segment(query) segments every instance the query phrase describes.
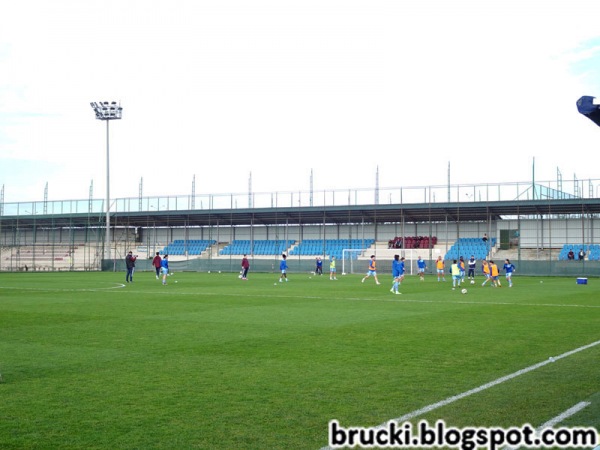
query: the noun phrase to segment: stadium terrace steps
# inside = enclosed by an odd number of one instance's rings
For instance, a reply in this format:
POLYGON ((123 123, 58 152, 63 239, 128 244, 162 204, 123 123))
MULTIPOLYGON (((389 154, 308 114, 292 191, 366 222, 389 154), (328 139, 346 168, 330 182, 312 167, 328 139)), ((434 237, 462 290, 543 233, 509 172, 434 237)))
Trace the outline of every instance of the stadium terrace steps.
POLYGON ((461 255, 467 260, 472 255, 474 255, 476 259, 481 260, 488 257, 488 255, 493 255, 496 244, 496 238, 491 238, 489 241, 485 242, 480 238, 459 238, 449 249, 444 258, 446 260, 458 259, 461 255))
MULTIPOLYGON (((294 249, 289 252, 289 256, 326 256, 324 257, 335 256, 338 260, 344 256, 344 250, 366 250, 376 242, 372 239, 306 239, 297 244, 294 249)), ((359 252, 351 252, 351 258, 356 260, 359 255, 359 252)))

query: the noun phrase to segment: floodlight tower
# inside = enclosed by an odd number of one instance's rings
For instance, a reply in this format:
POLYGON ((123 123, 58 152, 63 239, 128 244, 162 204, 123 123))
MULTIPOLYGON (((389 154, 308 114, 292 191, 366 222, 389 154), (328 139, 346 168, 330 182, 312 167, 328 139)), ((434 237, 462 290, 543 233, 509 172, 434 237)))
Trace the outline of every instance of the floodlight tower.
POLYGON ((96 115, 96 119, 106 121, 106 231, 105 238, 106 244, 105 253, 107 261, 111 259, 110 240, 110 176, 109 129, 109 122, 112 120, 117 120, 122 118, 122 107, 116 102, 108 102, 91 102, 90 104, 96 115))

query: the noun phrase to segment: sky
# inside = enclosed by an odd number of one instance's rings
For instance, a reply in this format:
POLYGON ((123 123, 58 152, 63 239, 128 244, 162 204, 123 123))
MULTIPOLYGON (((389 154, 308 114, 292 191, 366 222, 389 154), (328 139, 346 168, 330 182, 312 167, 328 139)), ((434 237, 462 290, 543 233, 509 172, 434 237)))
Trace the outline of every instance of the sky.
POLYGON ((47 186, 48 200, 102 198, 106 197, 106 122, 96 120, 90 101, 120 101, 124 118, 109 124, 111 198, 135 197, 142 196, 190 195, 195 178, 195 194, 248 193, 250 177, 253 193, 309 190, 312 176, 314 191, 374 187, 377 179, 381 188, 439 185, 450 183, 473 184, 531 180, 534 159, 536 180, 556 180, 557 168, 565 179, 600 179, 600 128, 577 112, 576 100, 583 95, 600 96, 600 3, 596 0, 545 1, 533 0, 308 0, 105 0, 97 3, 78 0, 22 0, 4 3, 0 17, 0 180, 5 202, 42 201, 47 186))

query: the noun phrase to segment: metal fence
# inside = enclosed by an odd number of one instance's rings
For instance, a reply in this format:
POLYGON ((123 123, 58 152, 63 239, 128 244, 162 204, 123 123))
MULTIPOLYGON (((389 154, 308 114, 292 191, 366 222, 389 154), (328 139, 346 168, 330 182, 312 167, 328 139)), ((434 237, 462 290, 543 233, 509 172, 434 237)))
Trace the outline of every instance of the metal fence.
MULTIPOLYGON (((112 201, 110 209, 112 213, 123 212, 147 212, 289 207, 317 207, 350 206, 380 204, 438 204, 452 202, 463 203, 555 199, 598 198, 600 193, 600 179, 578 180, 558 180, 478 184, 461 184, 426 186, 369 188, 274 192, 225 193, 194 195, 160 196, 119 198, 112 201)), ((101 218, 106 211, 104 199, 91 199, 83 200, 32 201, 28 202, 0 203, 0 216, 64 215, 86 213, 101 218)))

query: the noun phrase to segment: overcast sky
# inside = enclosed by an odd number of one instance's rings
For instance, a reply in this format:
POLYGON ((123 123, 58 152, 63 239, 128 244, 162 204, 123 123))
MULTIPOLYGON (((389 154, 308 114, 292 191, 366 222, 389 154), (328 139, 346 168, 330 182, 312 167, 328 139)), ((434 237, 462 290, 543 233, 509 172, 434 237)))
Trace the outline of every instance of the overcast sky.
POLYGON ((95 118, 90 101, 121 101, 123 120, 110 122, 111 197, 137 197, 142 177, 144 196, 189 194, 196 176, 196 194, 247 192, 250 172, 254 192, 309 190, 312 168, 315 190, 373 187, 378 166, 380 187, 446 185, 449 161, 451 166, 451 182, 463 184, 531 180, 534 156, 537 180, 555 180, 558 167, 566 179, 600 179, 600 128, 578 113, 575 103, 581 95, 600 96, 600 1, 478 0, 300 1, 272 0, 107 0, 100 2, 73 0, 21 0, 3 3, 0 19, 0 186, 4 186, 5 202, 42 200, 47 182, 49 200, 88 199, 92 181, 94 198, 104 198, 106 190, 106 125, 95 118))

